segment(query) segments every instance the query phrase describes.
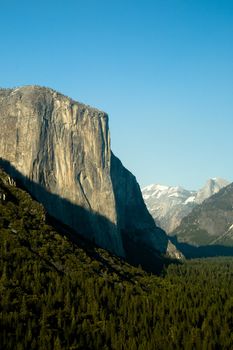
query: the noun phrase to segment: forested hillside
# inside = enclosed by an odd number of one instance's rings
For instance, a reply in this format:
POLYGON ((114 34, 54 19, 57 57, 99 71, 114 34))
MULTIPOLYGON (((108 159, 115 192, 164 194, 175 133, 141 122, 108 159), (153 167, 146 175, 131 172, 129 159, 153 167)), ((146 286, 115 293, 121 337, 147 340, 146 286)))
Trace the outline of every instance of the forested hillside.
POLYGON ((27 349, 55 350, 62 349, 116 349, 144 350, 165 349, 233 349, 233 260, 229 258, 199 260, 177 265, 171 264, 160 277, 146 273, 140 268, 133 267, 106 251, 78 238, 75 243, 52 227, 47 221, 44 209, 25 192, 16 187, 10 178, 1 170, 0 178, 0 349, 22 350, 27 349))

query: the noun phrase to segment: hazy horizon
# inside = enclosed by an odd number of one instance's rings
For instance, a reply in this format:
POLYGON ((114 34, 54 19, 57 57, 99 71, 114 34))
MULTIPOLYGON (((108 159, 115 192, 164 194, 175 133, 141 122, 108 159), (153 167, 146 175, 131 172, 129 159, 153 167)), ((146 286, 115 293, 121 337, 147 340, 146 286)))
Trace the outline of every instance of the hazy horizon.
POLYGON ((232 131, 233 127, 233 48, 232 44, 233 32, 233 1, 119 1, 115 2, 103 1, 41 1, 37 3, 21 0, 1 3, 1 42, 1 87, 9 87, 35 84, 51 87, 79 101, 105 111, 109 114, 112 149, 128 169, 133 172, 142 187, 154 183, 174 186, 179 185, 186 188, 195 190, 203 186, 208 177, 221 177, 232 182, 233 165, 230 160, 233 147, 232 131))

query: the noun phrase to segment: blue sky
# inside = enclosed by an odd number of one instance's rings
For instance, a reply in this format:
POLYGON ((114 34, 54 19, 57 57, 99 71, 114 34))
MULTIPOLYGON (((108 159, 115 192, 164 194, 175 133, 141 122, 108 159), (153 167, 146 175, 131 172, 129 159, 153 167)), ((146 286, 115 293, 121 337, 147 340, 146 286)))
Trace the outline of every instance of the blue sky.
POLYGON ((221 176, 233 181, 233 164, 232 160, 233 138, 233 1, 219 0, 163 0, 159 1, 141 0, 62 0, 18 1, 0 0, 0 86, 9 87, 30 84, 36 84, 52 87, 75 99, 106 111, 109 115, 110 123, 112 150, 135 175, 142 186, 152 183, 159 183, 171 185, 182 185, 190 189, 197 189, 210 177, 221 176))

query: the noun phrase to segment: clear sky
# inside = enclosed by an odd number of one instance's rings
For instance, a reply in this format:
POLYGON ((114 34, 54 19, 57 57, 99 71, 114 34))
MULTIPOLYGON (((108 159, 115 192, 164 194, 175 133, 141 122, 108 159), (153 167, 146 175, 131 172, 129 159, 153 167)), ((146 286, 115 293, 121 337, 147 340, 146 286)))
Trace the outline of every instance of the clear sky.
POLYGON ((35 84, 51 87, 77 100, 104 110, 109 114, 112 146, 112 150, 135 175, 142 186, 152 183, 159 183, 171 185, 182 185, 189 189, 197 189, 210 177, 220 176, 233 181, 233 0, 219 0, 71 0, 0 0, 0 86, 7 87, 35 84))

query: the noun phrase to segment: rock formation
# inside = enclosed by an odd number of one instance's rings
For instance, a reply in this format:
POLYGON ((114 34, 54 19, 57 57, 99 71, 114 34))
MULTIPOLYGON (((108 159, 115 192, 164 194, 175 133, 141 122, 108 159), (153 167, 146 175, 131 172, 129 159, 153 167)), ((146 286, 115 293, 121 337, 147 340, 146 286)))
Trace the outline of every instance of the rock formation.
MULTIPOLYGON (((99 245, 112 251, 120 256, 127 256, 131 246, 129 242, 144 245, 151 251, 167 253, 168 241, 166 234, 156 227, 143 201, 139 187, 134 176, 124 168, 120 161, 111 153, 108 120, 106 113, 74 101, 50 89, 33 86, 28 86, 20 88, 0 90, 0 150, 1 164, 11 175, 22 183, 37 200, 43 203, 48 213, 81 234, 94 241, 99 245)), ((173 256, 177 254, 171 249, 173 256)))

